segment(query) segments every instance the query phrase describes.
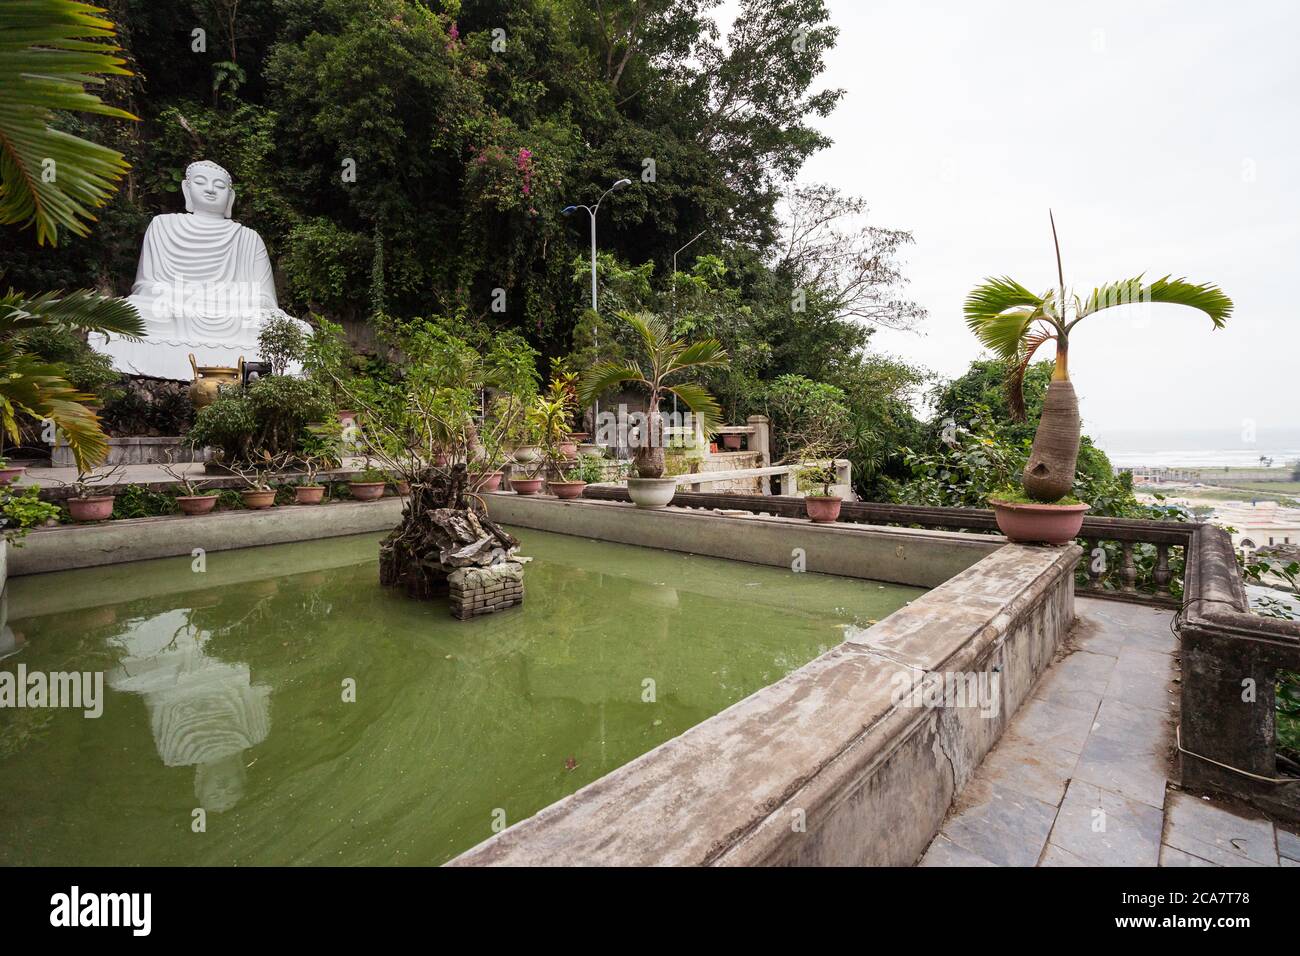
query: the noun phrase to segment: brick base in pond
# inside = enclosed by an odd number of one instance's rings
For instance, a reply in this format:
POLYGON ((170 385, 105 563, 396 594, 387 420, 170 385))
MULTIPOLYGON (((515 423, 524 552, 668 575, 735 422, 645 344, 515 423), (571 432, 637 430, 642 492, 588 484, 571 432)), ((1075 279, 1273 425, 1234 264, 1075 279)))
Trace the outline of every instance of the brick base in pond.
POLYGON ((452 615, 462 620, 522 604, 524 599, 523 566, 516 562, 506 562, 486 567, 468 567, 455 570, 447 577, 452 615))

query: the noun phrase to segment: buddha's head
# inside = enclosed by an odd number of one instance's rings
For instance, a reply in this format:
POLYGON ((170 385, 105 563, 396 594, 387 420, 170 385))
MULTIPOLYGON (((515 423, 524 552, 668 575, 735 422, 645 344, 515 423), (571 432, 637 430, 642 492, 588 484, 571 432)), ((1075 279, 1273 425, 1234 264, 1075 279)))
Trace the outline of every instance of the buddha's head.
POLYGON ((198 215, 222 218, 230 218, 235 197, 230 175, 223 167, 205 160, 188 165, 182 187, 186 211, 198 215))

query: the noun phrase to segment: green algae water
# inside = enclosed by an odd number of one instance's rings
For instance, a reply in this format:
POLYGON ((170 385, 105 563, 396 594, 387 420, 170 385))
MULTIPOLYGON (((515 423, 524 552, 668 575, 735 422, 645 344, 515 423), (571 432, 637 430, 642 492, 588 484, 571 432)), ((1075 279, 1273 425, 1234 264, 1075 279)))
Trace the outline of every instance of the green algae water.
POLYGON ((866 626, 920 594, 921 590, 519 530, 526 565, 524 606, 467 622, 455 621, 441 602, 419 603, 377 585, 377 534, 208 555, 202 573, 188 557, 14 579, 7 588, 0 671, 103 673, 102 716, 88 719, 81 710, 0 708, 0 864, 133 865, 437 864, 519 821, 778 679, 841 641, 846 627, 866 626))

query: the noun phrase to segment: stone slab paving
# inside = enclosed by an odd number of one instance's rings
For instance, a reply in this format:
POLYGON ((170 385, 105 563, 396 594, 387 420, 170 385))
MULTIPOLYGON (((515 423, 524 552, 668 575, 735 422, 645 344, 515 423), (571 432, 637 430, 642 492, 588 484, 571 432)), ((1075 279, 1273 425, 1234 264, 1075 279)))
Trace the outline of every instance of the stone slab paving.
POLYGON ((920 866, 1300 866, 1300 837, 1220 803, 1180 791, 1173 785, 1175 761, 1174 728, 1177 718, 1178 642, 1170 627, 1172 612, 1079 596, 1075 601, 1078 620, 1062 656, 1042 677, 1031 696, 958 797, 920 866))

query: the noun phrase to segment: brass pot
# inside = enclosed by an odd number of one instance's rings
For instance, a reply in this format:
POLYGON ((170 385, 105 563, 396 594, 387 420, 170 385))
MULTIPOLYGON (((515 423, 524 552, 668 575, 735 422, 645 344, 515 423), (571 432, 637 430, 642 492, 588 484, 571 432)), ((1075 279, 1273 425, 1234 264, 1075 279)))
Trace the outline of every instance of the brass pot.
POLYGON ((219 387, 223 385, 236 385, 241 381, 244 359, 240 358, 238 367, 208 366, 198 366, 192 352, 189 357, 194 373, 194 380, 189 389, 189 395, 195 408, 199 409, 211 404, 217 397, 219 387))

